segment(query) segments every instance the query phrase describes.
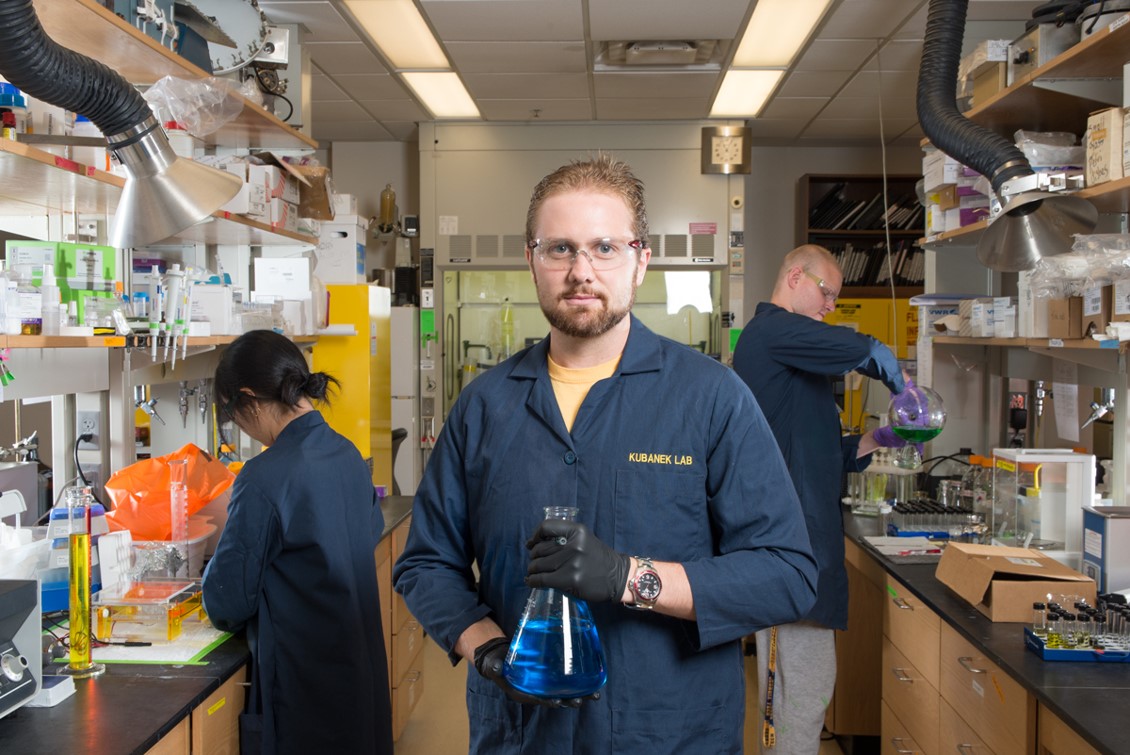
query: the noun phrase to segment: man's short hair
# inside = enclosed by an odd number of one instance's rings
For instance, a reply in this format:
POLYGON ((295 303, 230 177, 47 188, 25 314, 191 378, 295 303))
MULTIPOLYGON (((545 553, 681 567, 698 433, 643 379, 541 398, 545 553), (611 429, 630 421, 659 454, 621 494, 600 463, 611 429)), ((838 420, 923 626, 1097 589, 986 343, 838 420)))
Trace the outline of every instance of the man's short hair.
POLYGON ((535 240, 536 215, 548 197, 569 191, 592 190, 605 193, 623 199, 634 216, 633 231, 637 240, 648 241, 649 233, 643 184, 632 172, 627 164, 604 152, 589 160, 577 160, 559 168, 542 179, 533 190, 527 216, 526 230, 527 244, 535 240))

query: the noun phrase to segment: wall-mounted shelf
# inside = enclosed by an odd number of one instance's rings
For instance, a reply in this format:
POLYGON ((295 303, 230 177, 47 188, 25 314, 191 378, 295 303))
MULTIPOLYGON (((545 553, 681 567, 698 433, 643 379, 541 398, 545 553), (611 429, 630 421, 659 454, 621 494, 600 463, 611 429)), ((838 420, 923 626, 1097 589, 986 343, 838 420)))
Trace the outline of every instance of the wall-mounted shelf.
MULTIPOLYGON (((40 214, 44 209, 54 212, 94 214, 113 214, 125 182, 122 177, 86 166, 16 141, 0 140, 0 214, 13 215, 40 214)), ((287 246, 297 244, 316 246, 318 242, 315 237, 295 232, 281 230, 243 216, 217 211, 210 220, 189 228, 176 235, 176 239, 201 243, 287 246)))
POLYGON ((1075 349, 1117 351, 1125 352, 1129 350, 1130 342, 1100 341, 1093 339, 1060 339, 1038 338, 978 338, 947 336, 935 336, 933 340, 935 344, 956 345, 1002 346, 1006 347, 1048 349, 1075 349))
MULTIPOLYGON (((138 85, 149 85, 167 75, 185 79, 205 79, 209 74, 144 34, 94 0, 35 0, 34 5, 39 21, 49 36, 62 46, 101 62, 122 75, 126 80, 138 85)), ((236 148, 313 149, 319 145, 315 140, 295 130, 261 106, 244 99, 245 107, 238 117, 204 139, 207 144, 236 148)))

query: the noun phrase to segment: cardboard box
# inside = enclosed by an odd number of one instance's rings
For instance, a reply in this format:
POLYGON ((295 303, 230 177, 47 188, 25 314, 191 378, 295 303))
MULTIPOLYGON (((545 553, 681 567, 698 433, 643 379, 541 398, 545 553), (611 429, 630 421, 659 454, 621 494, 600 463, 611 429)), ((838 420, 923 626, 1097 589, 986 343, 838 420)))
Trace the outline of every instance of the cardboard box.
POLYGON ((322 231, 316 253, 317 262, 314 273, 322 282, 329 284, 356 284, 365 282, 365 258, 368 223, 367 219, 357 216, 341 216, 338 221, 322 223, 322 231))
POLYGON ((1032 549, 951 542, 945 549, 936 571, 936 578, 994 622, 1027 622, 1031 620, 1033 602, 1045 602, 1048 595, 1075 595, 1093 605, 1096 598, 1096 586, 1094 580, 1058 562, 1039 551, 1032 549))
POLYGON ((286 201, 281 198, 273 198, 268 201, 269 210, 268 215, 270 224, 273 228, 286 231, 297 231, 298 223, 298 210, 297 205, 286 201))
POLYGON ((958 206, 958 194, 956 185, 944 185, 933 190, 927 193, 926 198, 929 204, 935 206, 941 210, 945 210, 958 206))
POLYGON ((221 335, 237 334, 234 313, 234 299, 231 285, 203 284, 193 285, 191 300, 191 320, 205 320, 211 324, 210 334, 221 335))
POLYGON ((1088 117, 1087 128, 1084 138, 1086 149, 1085 179, 1087 187, 1124 178, 1123 165, 1123 132, 1124 110, 1116 107, 1095 112, 1088 117))
POLYGON ((1048 297, 1037 297, 1031 283, 1032 271, 1020 271, 1018 275, 1017 335, 1022 338, 1048 338, 1048 297))
POLYGON ((1078 297, 1071 297, 1064 299, 1048 299, 1048 337, 1054 339, 1077 339, 1082 338, 1082 299, 1078 297))
POLYGON ((335 216, 344 215, 358 215, 358 209, 357 196, 350 194, 335 193, 333 196, 333 203, 335 216))
POLYGON ((1130 279, 1125 279, 1114 282, 1112 293, 1112 309, 1111 320, 1116 322, 1123 321, 1130 321, 1130 279))
POLYGON ((961 165, 958 161, 941 151, 936 149, 924 155, 923 162, 924 192, 929 192, 946 185, 956 184, 961 165))
POLYGON ((300 196, 299 182, 297 178, 291 171, 291 166, 284 162, 285 168, 277 164, 263 165, 252 164, 248 166, 248 183, 262 185, 268 199, 281 199, 294 204, 298 203, 300 196))
POLYGON ((300 186, 299 211, 300 216, 320 220, 335 220, 335 215, 333 201, 333 188, 329 168, 317 166, 291 166, 304 181, 300 186))
POLYGON ((998 92, 1006 87, 1007 73, 1007 62, 999 61, 984 66, 972 77, 972 106, 981 106, 990 98, 998 92))
POLYGON ((1085 290, 1082 297, 1082 308, 1081 337, 1087 338, 1093 333, 1103 333, 1111 318, 1112 300, 1112 287, 1108 285, 1085 290))

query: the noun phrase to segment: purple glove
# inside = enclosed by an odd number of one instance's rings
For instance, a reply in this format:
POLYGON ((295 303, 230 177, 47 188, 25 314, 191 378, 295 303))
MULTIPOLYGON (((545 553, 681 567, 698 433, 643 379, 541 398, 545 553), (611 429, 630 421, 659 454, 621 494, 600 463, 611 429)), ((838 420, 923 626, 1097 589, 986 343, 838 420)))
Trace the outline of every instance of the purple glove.
POLYGON ((906 445, 907 441, 896 434, 891 426, 887 425, 878 428, 873 431, 873 438, 878 445, 889 448, 900 448, 906 445))

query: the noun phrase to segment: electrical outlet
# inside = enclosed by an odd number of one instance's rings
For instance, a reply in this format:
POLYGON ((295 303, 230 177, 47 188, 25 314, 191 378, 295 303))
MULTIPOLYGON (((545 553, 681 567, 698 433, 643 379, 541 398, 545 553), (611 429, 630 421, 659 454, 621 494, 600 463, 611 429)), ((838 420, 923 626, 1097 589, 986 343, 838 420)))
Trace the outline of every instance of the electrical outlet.
POLYGON ((77 425, 77 435, 88 433, 92 434, 92 438, 90 442, 83 441, 79 443, 78 450, 95 450, 99 448, 100 432, 100 412, 80 411, 76 413, 77 425))

